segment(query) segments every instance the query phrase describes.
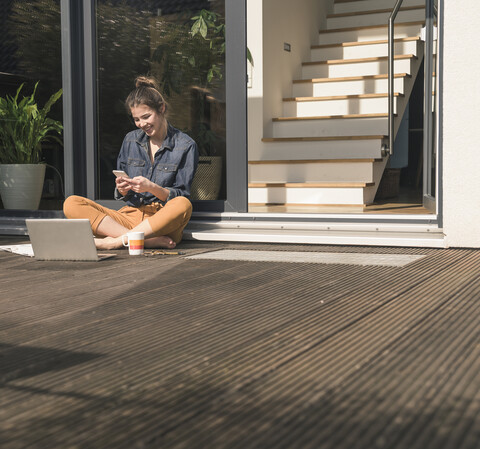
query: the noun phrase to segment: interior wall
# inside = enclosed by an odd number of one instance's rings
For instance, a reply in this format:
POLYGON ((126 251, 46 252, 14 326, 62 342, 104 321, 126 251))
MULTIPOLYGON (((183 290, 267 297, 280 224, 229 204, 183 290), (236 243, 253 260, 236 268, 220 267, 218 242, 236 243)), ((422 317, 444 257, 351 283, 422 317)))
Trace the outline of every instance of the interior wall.
POLYGON ((326 13, 332 10, 333 0, 298 0, 294 2, 290 0, 247 0, 247 43, 254 60, 254 67, 249 69, 251 80, 248 91, 249 159, 260 159, 262 152, 262 137, 272 137, 272 118, 282 116, 282 98, 292 96, 292 80, 301 77, 301 63, 309 58, 310 46, 318 42, 318 30, 325 26, 326 13), (290 51, 284 51, 284 43, 290 44, 290 51))
POLYGON ((480 70, 480 58, 478 58, 478 45, 475 38, 480 18, 480 11, 477 0, 462 0, 460 5, 456 2, 444 2, 444 50, 442 135, 443 153, 442 167, 443 201, 443 228, 447 238, 447 245, 455 247, 480 247, 480 177, 478 172, 480 168, 480 85, 478 74, 480 70))

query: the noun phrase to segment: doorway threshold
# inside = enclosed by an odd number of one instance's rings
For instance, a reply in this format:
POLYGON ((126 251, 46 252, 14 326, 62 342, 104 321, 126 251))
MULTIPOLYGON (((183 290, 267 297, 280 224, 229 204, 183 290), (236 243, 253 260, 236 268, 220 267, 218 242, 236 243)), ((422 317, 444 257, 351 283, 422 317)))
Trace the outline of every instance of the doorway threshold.
POLYGON ((437 221, 437 217, 431 214, 417 215, 407 215, 325 214, 277 214, 267 213, 263 214, 243 213, 200 213, 194 213, 190 222, 184 231, 184 239, 194 240, 261 243, 288 243, 375 246, 446 248, 445 236, 437 221))

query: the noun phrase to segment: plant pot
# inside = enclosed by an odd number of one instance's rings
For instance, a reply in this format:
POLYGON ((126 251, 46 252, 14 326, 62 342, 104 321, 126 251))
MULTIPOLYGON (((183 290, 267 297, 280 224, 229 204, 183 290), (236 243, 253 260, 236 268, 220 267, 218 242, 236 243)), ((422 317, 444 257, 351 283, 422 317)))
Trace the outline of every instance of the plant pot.
POLYGON ((200 156, 197 170, 191 188, 191 200, 216 200, 218 197, 221 185, 222 177, 222 157, 218 156, 200 156))
POLYGON ((0 194, 5 209, 16 209, 37 210, 41 199, 46 167, 44 164, 0 164, 0 194))

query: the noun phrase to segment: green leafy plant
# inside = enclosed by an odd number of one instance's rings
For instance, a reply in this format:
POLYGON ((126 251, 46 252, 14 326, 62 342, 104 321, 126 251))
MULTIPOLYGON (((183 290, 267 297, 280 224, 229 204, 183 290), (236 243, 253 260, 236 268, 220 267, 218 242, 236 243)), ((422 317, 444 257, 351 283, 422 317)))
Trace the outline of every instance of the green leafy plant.
POLYGON ((41 152, 41 143, 47 140, 55 140, 62 143, 56 135, 61 135, 63 127, 61 122, 47 117, 52 106, 62 95, 62 89, 53 94, 40 110, 35 100, 38 81, 31 95, 18 99, 24 84, 18 88, 15 96, 7 95, 0 99, 0 163, 7 164, 35 164, 40 162, 41 152))
MULTIPOLYGON (((222 22, 219 23, 220 15, 214 12, 203 9, 198 15, 191 18, 193 22, 190 32, 193 39, 198 35, 206 41, 213 56, 211 63, 206 76, 207 83, 209 83, 216 77, 220 79, 222 78, 221 68, 216 61, 221 58, 225 52, 225 24, 222 22)), ((189 58, 189 62, 194 68, 196 65, 195 54, 189 58)))
MULTIPOLYGON (((203 9, 198 14, 190 19, 193 21, 190 32, 192 37, 199 35, 206 41, 209 43, 209 47, 213 55, 222 56, 225 52, 225 25, 221 17, 218 13, 203 9)), ((206 75, 208 84, 216 77, 220 79, 222 78, 221 69, 214 60, 206 75)), ((247 58, 253 66, 253 58, 248 48, 247 49, 247 58)), ((195 66, 196 64, 195 57, 193 54, 189 59, 190 65, 195 66)))
MULTIPOLYGON (((203 88, 209 87, 216 81, 222 80, 225 61, 225 25, 223 17, 216 12, 203 9, 196 15, 186 19, 186 23, 172 23, 165 20, 157 25, 160 30, 158 38, 159 43, 155 48, 152 55, 152 62, 159 65, 159 78, 163 92, 168 96, 174 93, 180 93, 188 86, 194 85, 203 88)), ((247 47, 247 58, 253 64, 253 58, 247 47)))

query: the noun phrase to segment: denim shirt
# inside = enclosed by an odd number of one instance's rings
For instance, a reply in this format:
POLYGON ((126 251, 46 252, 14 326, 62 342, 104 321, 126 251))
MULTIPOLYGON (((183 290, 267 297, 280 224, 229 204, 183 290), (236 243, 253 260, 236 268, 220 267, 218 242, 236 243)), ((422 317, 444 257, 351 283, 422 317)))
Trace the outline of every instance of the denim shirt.
POLYGON ((124 140, 117 159, 117 169, 125 171, 130 177, 143 176, 156 184, 169 190, 169 196, 165 202, 148 192, 136 193, 130 190, 123 198, 115 187, 115 199, 124 201, 130 206, 137 207, 155 202, 164 203, 178 196, 189 197, 191 184, 198 164, 198 149, 196 143, 187 135, 169 124, 166 137, 162 145, 155 154, 153 164, 150 159, 149 152, 149 137, 140 128, 127 134, 124 140))

